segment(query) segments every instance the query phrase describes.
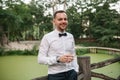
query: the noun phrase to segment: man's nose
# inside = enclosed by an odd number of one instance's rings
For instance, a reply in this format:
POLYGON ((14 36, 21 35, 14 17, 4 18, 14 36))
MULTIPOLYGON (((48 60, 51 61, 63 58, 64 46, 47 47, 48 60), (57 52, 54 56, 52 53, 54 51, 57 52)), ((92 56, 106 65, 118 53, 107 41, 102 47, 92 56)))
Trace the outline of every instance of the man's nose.
POLYGON ((63 18, 62 22, 66 22, 65 18, 64 20, 63 18))

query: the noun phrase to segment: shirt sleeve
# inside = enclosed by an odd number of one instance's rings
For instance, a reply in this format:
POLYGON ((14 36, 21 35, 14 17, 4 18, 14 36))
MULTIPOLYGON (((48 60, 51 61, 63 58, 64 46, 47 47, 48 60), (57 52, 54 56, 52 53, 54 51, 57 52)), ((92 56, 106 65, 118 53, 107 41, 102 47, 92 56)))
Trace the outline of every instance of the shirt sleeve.
POLYGON ((49 46, 50 46, 48 40, 47 41, 46 36, 44 36, 41 41, 39 48, 38 59, 38 63, 43 64, 52 65, 57 63, 56 56, 50 57, 48 56, 49 46))
POLYGON ((77 63, 77 56, 75 56, 73 63, 74 68, 76 72, 79 72, 79 67, 77 63))

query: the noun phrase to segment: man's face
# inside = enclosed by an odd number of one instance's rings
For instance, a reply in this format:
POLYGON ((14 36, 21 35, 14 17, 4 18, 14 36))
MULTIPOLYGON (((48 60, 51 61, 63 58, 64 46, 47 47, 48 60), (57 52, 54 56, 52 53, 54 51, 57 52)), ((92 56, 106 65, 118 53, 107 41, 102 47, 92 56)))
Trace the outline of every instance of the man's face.
POLYGON ((54 17, 53 22, 55 26, 57 29, 58 30, 62 32, 65 30, 68 24, 67 16, 66 13, 57 13, 55 19, 54 17))

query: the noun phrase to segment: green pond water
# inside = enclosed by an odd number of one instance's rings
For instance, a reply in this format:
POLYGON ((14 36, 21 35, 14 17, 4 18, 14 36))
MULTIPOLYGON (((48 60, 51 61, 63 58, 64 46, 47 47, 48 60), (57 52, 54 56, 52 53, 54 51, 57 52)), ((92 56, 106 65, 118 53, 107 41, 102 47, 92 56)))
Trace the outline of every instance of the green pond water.
MULTIPOLYGON (((118 62, 116 63, 114 63, 104 67, 92 70, 92 71, 106 75, 116 79, 120 74, 120 63, 118 62)), ((114 58, 114 56, 107 54, 87 54, 83 56, 90 56, 91 60, 91 63, 94 63, 103 61, 109 59, 114 58)), ((104 79, 93 78, 92 76, 92 80, 102 80, 104 79)))
MULTIPOLYGON (((47 75, 47 66, 45 65, 41 65, 37 63, 37 56, 2 56, 4 57, 0 57, 0 80, 30 80, 34 78, 42 76, 47 75)), ((106 75, 110 76, 114 78, 118 77, 119 74, 120 76, 120 63, 116 63, 112 64, 103 68, 101 68, 93 70, 95 72, 102 73, 106 75)), ((113 58, 113 56, 112 55, 102 54, 87 54, 84 56, 90 56, 91 60, 91 63, 102 61, 106 60, 107 59, 113 58)), ((103 79, 92 78, 92 80, 101 80, 103 79)))
POLYGON ((5 57, 0 57, 0 80, 30 80, 34 78, 42 76, 47 74, 47 66, 45 65, 41 65, 37 63, 37 56, 3 56, 5 57))

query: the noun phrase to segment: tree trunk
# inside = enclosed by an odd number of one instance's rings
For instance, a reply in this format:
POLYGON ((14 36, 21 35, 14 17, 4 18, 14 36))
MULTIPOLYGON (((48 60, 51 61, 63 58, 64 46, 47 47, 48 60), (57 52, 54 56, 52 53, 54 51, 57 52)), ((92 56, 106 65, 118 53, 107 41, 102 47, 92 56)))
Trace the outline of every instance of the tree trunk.
POLYGON ((4 46, 5 46, 6 43, 8 46, 8 39, 5 33, 4 32, 1 36, 1 45, 4 46))

